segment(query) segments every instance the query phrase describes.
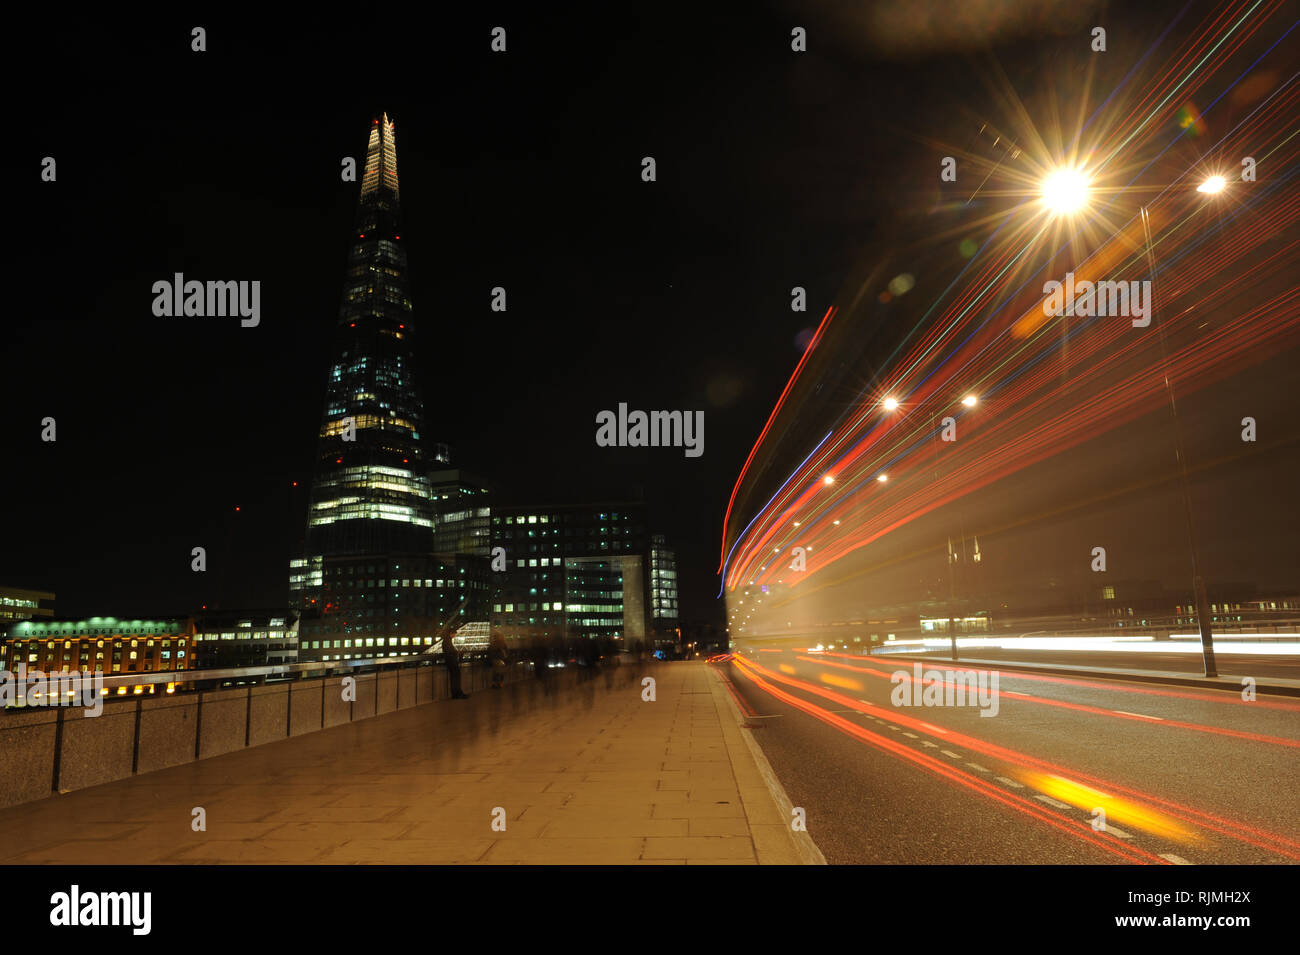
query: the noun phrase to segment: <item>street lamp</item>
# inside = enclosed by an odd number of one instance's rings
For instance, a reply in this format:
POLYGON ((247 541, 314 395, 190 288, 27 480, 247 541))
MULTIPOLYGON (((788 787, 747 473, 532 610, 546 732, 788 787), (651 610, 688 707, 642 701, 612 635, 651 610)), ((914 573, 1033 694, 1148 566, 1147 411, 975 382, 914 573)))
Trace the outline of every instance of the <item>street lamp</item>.
POLYGON ((1056 215, 1069 215, 1079 211, 1086 205, 1090 192, 1090 179, 1079 168, 1063 167, 1050 173, 1043 182, 1041 189, 1041 199, 1048 211, 1056 215))
POLYGON ((900 403, 894 397, 886 397, 883 402, 883 406, 886 411, 893 411, 897 409, 900 403))
POLYGON ((1226 187, 1226 181, 1224 177, 1219 175, 1215 175, 1210 177, 1197 187, 1197 192, 1208 194, 1217 194, 1223 191, 1226 187))

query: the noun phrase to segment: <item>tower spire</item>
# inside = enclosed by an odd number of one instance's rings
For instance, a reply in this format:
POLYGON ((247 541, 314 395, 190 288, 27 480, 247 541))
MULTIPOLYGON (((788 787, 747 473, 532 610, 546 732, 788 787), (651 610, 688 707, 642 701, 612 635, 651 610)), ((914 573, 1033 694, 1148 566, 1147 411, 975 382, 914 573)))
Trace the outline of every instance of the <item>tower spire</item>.
POLYGON ((396 163, 395 127, 385 111, 379 119, 372 120, 365 167, 362 179, 361 196, 363 200, 377 191, 385 190, 391 192, 394 202, 400 202, 399 186, 396 163))

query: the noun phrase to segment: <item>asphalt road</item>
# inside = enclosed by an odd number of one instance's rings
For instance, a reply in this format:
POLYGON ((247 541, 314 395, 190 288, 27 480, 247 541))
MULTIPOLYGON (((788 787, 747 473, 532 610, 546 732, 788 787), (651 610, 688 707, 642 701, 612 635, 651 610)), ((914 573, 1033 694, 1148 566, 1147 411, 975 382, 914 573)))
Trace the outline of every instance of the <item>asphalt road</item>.
POLYGON ((805 809, 808 832, 831 864, 1173 864, 1294 863, 1300 860, 1300 699, 1264 696, 1247 703, 1237 693, 1122 681, 999 671, 995 698, 991 672, 982 670, 985 694, 955 706, 967 690, 942 673, 938 687, 924 671, 952 666, 940 660, 925 660, 920 682, 914 679, 912 659, 750 649, 722 667, 770 764, 796 807, 805 809))

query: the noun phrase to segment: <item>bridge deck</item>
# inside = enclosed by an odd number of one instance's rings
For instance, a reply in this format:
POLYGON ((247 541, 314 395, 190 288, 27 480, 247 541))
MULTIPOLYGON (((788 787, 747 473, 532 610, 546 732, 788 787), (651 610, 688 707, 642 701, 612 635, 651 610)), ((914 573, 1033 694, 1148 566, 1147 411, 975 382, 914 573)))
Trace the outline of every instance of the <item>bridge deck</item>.
POLYGON ((740 733, 734 709, 717 677, 703 663, 677 663, 649 668, 658 681, 656 702, 642 702, 639 666, 543 695, 534 682, 475 694, 470 700, 437 702, 14 807, 0 811, 0 859, 7 863, 120 864, 187 863, 567 863, 798 862, 796 844, 740 733), (206 832, 190 828, 196 806, 206 811, 206 832), (494 808, 504 809, 505 832, 492 829, 494 808))

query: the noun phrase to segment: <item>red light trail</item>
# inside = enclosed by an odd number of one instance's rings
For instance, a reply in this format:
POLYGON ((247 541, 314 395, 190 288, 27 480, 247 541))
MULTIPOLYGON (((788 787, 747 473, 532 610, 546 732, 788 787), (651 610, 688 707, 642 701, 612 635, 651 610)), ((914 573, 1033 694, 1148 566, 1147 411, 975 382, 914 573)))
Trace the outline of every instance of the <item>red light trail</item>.
MULTIPOLYGON (((947 303, 936 301, 937 316, 913 329, 879 379, 889 387, 866 389, 826 439, 742 531, 732 532, 751 467, 781 417, 801 410, 788 397, 833 319, 850 330, 860 315, 829 309, 740 472, 723 521, 723 589, 778 582, 797 587, 848 554, 878 541, 920 517, 1031 466, 1167 407, 1166 375, 1183 395, 1198 391, 1300 343, 1300 286, 1286 281, 1300 271, 1300 240, 1284 236, 1300 219, 1300 191, 1291 187, 1300 153, 1293 117, 1300 102, 1300 73, 1282 80, 1193 166, 1182 164, 1173 181, 1153 182, 1146 173, 1169 145, 1179 112, 1192 94, 1205 95, 1206 84, 1284 5, 1236 3, 1210 16, 1155 77, 1095 117, 1094 142, 1082 158, 1106 202, 1067 235, 1060 225, 1021 204, 1011 211, 947 303), (1081 281, 1153 282, 1149 327, 1135 327, 1128 316, 1045 315, 1043 285, 1069 272, 1081 281), (1249 156, 1268 163, 1270 174, 1256 182, 1232 181, 1229 196, 1208 196, 1196 189, 1220 157, 1249 156), (790 547, 805 548, 803 572, 789 576, 790 547), (940 441, 940 420, 949 418, 961 440, 940 441), (1147 247, 1138 203, 1147 213, 1152 237, 1147 247), (965 395, 977 396, 978 407, 962 407, 965 395), (896 410, 884 410, 886 395, 899 401, 896 410), (1152 277, 1149 259, 1160 262, 1152 277)), ((1212 103, 1198 116, 1216 118, 1212 103)), ((1228 95, 1247 69, 1220 96, 1228 95)))

